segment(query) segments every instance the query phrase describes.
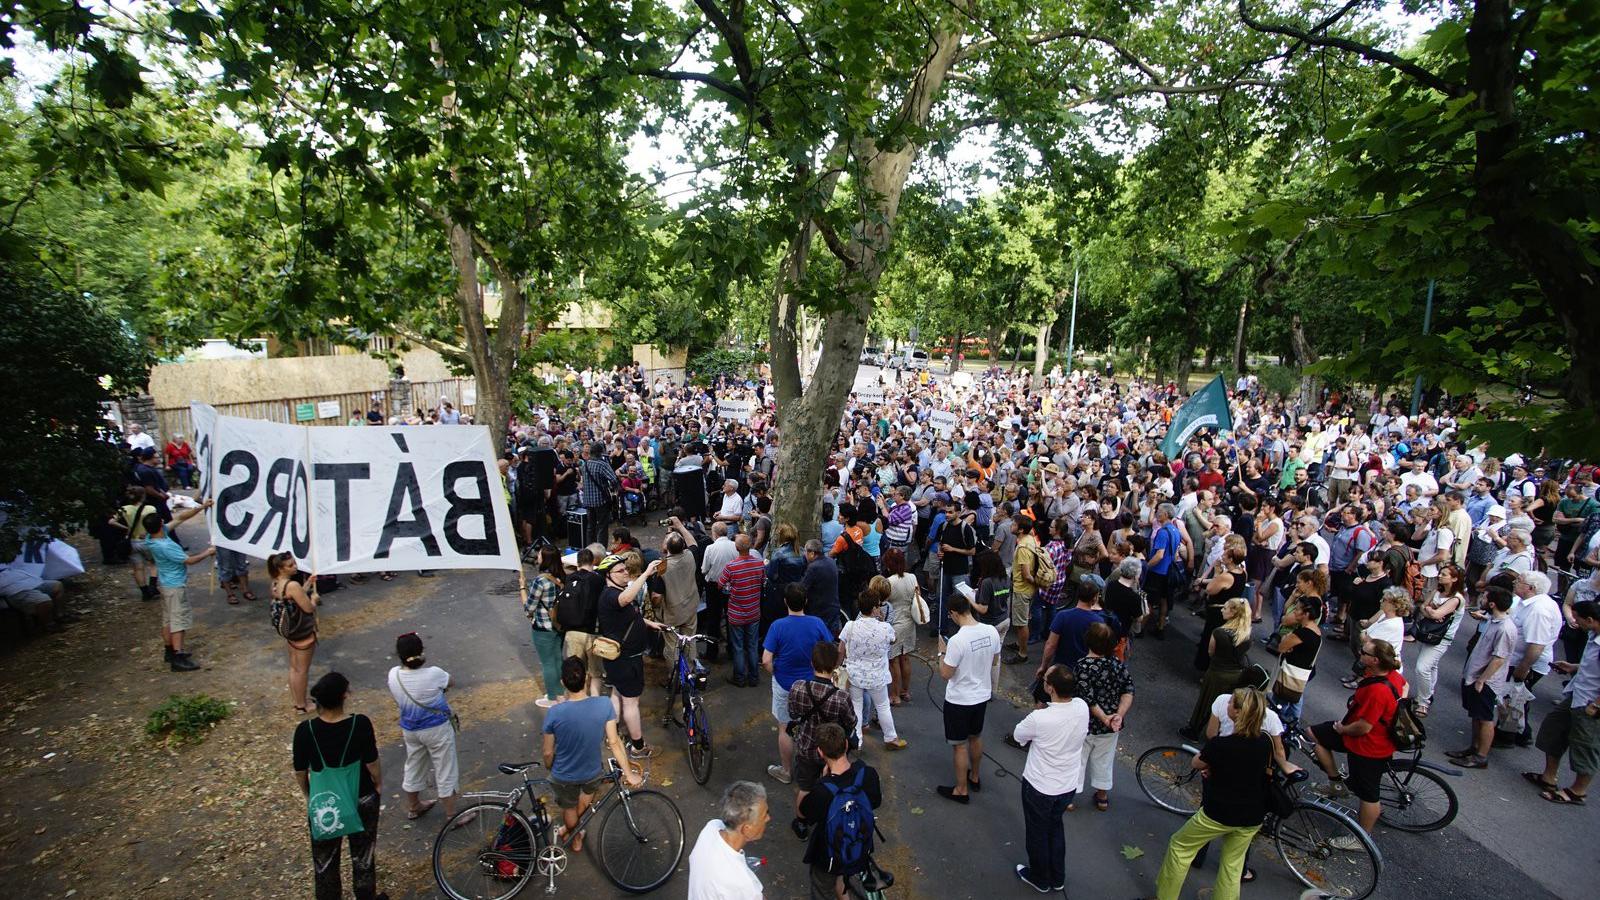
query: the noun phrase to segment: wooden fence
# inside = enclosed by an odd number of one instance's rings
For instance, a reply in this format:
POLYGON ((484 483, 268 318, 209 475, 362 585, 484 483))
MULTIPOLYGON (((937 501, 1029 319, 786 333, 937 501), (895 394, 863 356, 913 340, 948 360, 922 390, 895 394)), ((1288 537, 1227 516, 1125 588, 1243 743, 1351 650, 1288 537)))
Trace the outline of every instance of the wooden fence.
MULTIPOLYGON (((373 403, 378 403, 386 416, 390 415, 390 390, 383 390, 216 405, 217 411, 224 415, 302 425, 345 425, 352 417, 363 416, 373 403), (337 404, 338 414, 333 416, 333 404, 337 404)), ((471 414, 475 404, 464 402, 464 397, 474 397, 475 382, 473 378, 455 378, 439 381, 410 384, 410 399, 406 407, 407 414, 419 408, 427 412, 437 406, 441 398, 449 398, 459 411, 471 414)), ((162 439, 168 439, 175 434, 194 435, 190 409, 184 406, 173 408, 157 408, 156 413, 162 439)))

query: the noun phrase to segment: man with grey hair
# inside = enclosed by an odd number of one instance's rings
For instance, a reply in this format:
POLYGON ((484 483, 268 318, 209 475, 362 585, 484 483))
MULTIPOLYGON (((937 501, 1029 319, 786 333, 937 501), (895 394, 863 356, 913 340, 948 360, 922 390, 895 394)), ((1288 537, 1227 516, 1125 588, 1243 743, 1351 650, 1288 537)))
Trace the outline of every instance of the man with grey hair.
MULTIPOLYGON (((1509 615, 1517 628, 1518 639, 1508 663, 1511 667, 1510 679, 1521 683, 1531 691, 1550 670, 1553 657, 1553 645, 1560 631, 1563 617, 1560 607, 1549 595, 1551 580, 1545 573, 1535 570, 1520 573, 1514 592, 1519 599, 1509 615)), ((1531 718, 1525 708, 1524 727, 1520 734, 1496 731, 1494 746, 1500 748, 1512 746, 1528 747, 1532 744, 1531 718)))
POLYGON ((770 818, 767 796, 764 786, 748 781, 735 781, 724 791, 720 805, 720 818, 712 819, 703 827, 689 856, 688 900, 762 900, 762 884, 746 860, 745 847, 762 838, 770 818))
POLYGON ((729 477, 723 482, 720 508, 713 517, 713 521, 726 524, 730 534, 737 534, 739 523, 743 517, 744 509, 743 498, 737 493, 738 481, 729 477))

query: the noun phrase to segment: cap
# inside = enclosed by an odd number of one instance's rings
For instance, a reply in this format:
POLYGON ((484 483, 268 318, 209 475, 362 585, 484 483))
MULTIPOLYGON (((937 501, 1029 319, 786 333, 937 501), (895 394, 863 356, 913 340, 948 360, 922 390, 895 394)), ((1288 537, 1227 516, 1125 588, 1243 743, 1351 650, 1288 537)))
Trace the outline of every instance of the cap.
POLYGON ((1506 511, 1504 507, 1498 504, 1495 504, 1488 509, 1487 516, 1505 518, 1506 516, 1506 511))
POLYGON ((136 448, 133 453, 134 457, 145 458, 155 456, 156 452, 153 447, 144 447, 140 448, 136 448))

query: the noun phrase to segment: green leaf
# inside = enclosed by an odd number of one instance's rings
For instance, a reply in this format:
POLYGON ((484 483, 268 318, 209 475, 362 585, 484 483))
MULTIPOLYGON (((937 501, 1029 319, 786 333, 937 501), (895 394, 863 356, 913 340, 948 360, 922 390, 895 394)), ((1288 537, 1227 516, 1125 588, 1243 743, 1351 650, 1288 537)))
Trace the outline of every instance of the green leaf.
POLYGON ((1127 844, 1123 844, 1120 850, 1120 855, 1126 860, 1130 861, 1144 856, 1145 852, 1138 846, 1127 844))

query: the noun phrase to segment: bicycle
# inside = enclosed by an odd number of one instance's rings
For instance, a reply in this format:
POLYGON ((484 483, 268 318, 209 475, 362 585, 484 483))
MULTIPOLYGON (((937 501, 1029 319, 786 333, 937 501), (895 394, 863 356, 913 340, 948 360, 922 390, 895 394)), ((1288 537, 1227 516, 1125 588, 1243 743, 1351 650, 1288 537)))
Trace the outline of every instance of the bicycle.
POLYGON ((673 875, 683 855, 685 836, 682 816, 672 799, 657 791, 627 788, 621 767, 614 758, 601 778, 611 785, 580 817, 577 827, 556 840, 545 800, 535 789, 552 785, 548 778, 528 778, 528 770, 542 767, 539 762, 498 765, 501 774, 521 777, 522 784, 508 792, 476 792, 462 796, 469 804, 444 824, 435 841, 432 858, 434 878, 442 892, 453 900, 505 900, 518 894, 535 875, 549 880, 545 894, 555 894, 555 877, 566 870, 569 846, 603 808, 598 837, 599 865, 609 880, 626 893, 644 893, 660 887, 673 875), (526 796, 531 811, 525 815, 518 805, 526 796))
POLYGON ((697 784, 705 785, 710 778, 714 760, 714 751, 709 716, 702 697, 709 675, 707 667, 698 658, 690 662, 688 651, 698 642, 714 643, 714 639, 703 635, 686 635, 669 627, 662 630, 678 645, 677 662, 668 681, 667 707, 662 719, 662 725, 683 729, 691 772, 697 784), (681 706, 675 710, 674 700, 681 694, 681 706))
MULTIPOLYGON (((1441 829, 1452 823, 1459 811, 1459 798, 1441 775, 1460 777, 1463 772, 1422 759, 1422 747, 1390 759, 1379 785, 1380 799, 1379 822, 1386 826, 1411 833, 1424 833, 1441 829)), ((1297 719, 1285 718, 1283 741, 1287 757, 1296 749, 1316 765, 1314 746, 1297 719)), ((1282 716, 1280 705, 1268 701, 1273 709, 1282 716)), ((1335 798, 1334 803, 1346 809, 1351 808, 1335 798)))
MULTIPOLYGON (((1322 799, 1300 796, 1297 785, 1308 777, 1303 770, 1286 779, 1287 788, 1295 798, 1293 812, 1281 819, 1269 811, 1258 834, 1271 840, 1280 859, 1306 888, 1316 889, 1334 897, 1362 900, 1374 893, 1383 868, 1382 855, 1366 831, 1341 808, 1322 799), (1341 849, 1353 843, 1358 849, 1341 849)), ((1136 765, 1136 779, 1147 797, 1163 809, 1188 817, 1201 808, 1203 779, 1191 763, 1200 751, 1192 746, 1155 746, 1140 756, 1136 765)))

